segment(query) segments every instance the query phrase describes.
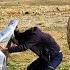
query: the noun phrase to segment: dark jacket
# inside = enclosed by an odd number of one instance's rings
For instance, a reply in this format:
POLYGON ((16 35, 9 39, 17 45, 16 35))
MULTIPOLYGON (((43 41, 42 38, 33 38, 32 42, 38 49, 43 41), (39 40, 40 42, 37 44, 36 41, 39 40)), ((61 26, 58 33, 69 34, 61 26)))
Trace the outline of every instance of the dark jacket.
POLYGON ((62 59, 62 53, 58 51, 60 51, 60 50, 59 46, 51 36, 47 33, 42 32, 39 28, 35 27, 33 27, 29 29, 24 32, 20 33, 21 32, 15 32, 14 35, 15 33, 15 38, 18 42, 18 47, 13 47, 9 48, 9 52, 19 52, 24 51, 28 49, 30 49, 34 52, 40 57, 44 59, 49 62, 49 65, 55 68, 59 65, 62 59))

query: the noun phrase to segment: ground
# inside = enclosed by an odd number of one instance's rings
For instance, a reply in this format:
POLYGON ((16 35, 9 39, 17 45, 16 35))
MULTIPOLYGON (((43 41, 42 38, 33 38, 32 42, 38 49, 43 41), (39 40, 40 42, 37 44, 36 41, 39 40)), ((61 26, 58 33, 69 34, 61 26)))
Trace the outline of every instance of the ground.
MULTIPOLYGON (((40 0, 14 0, 16 1, 12 0, 0 0, 0 31, 2 31, 6 26, 11 19, 18 19, 19 21, 19 27, 20 31, 24 31, 29 28, 35 26, 39 27, 42 31, 47 32, 53 36, 53 37, 59 45, 61 49, 61 50, 63 53, 63 60, 62 62, 56 70, 70 70, 70 50, 68 49, 67 38, 67 29, 66 29, 69 16, 70 16, 70 1, 68 0, 43 0, 44 1, 40 0)), ((27 66, 33 61, 38 58, 38 56, 28 49, 27 51, 19 53, 13 53, 8 55, 7 64, 7 70, 26 70, 27 66)))

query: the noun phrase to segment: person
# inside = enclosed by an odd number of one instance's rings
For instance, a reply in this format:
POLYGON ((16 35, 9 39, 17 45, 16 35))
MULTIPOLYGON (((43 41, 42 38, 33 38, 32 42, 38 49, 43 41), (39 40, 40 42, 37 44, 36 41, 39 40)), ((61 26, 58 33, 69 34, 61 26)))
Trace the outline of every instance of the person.
MULTIPOLYGON (((1 48, 1 49, 5 51, 5 50, 11 52, 9 53, 18 52, 27 51, 25 50, 30 49, 31 50, 39 56, 39 58, 38 58, 27 67, 27 70, 55 70, 61 62, 63 57, 63 55, 61 51, 60 52, 60 47, 59 46, 51 35, 47 33, 42 32, 38 27, 33 27, 28 29, 24 32, 20 32, 17 28, 14 32, 15 38, 13 41, 12 39, 13 43, 17 44, 15 45, 14 45, 8 48, 4 48, 6 47, 1 48)), ((2 45, 0 46, 2 47, 2 45)))

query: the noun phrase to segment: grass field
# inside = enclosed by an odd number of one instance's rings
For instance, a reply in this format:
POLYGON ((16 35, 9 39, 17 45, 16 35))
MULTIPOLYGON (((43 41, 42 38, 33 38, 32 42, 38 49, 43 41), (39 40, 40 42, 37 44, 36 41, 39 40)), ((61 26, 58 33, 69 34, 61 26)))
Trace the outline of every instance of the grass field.
MULTIPOLYGON (((66 34, 67 30, 66 30, 68 19, 70 15, 70 1, 68 0, 60 0, 62 1, 56 0, 14 0, 16 1, 12 0, 0 0, 0 31, 4 29, 8 22, 12 19, 18 19, 19 21, 19 27, 20 31, 26 30, 28 28, 35 26, 39 27, 42 31, 47 32, 53 36, 53 37, 57 42, 59 44, 62 51, 64 55, 63 56, 63 60, 62 62, 56 70, 70 70, 70 50, 68 48, 67 42, 67 38, 66 34), (25 13, 28 12, 28 14, 25 13)), ((27 51, 19 53, 15 53, 9 54, 7 61, 7 70, 26 70, 27 66, 36 59, 38 58, 38 56, 28 49, 27 51)))

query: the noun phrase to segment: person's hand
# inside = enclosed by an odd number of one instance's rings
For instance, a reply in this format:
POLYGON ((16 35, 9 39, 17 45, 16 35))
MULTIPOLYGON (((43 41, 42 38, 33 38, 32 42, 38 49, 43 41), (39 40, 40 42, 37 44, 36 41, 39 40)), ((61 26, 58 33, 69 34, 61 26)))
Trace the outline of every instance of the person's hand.
POLYGON ((3 43, 0 43, 0 51, 7 51, 8 49, 8 47, 7 49, 3 43))

